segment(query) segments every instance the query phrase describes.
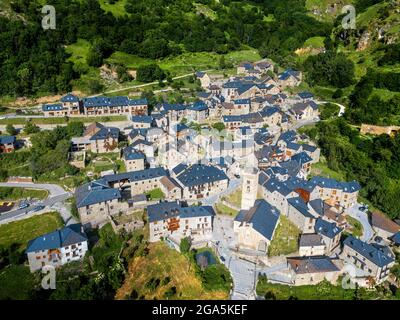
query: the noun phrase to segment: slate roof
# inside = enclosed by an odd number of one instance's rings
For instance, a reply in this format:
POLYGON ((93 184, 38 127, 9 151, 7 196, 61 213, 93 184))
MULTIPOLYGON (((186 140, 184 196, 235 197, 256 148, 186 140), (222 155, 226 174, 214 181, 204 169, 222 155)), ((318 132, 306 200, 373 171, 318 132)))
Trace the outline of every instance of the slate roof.
POLYGON ((198 71, 195 73, 196 77, 200 78, 205 77, 203 76, 207 73, 204 72, 198 71))
POLYGON ((132 146, 129 146, 125 148, 123 152, 123 156, 125 160, 136 160, 145 159, 145 155, 142 153, 135 150, 132 146))
POLYGON ((304 216, 308 218, 315 218, 309 211, 307 205, 304 200, 300 197, 294 197, 296 198, 292 198, 288 199, 288 203, 298 211, 304 216))
POLYGON ((147 128, 145 129, 132 129, 128 135, 129 137, 133 139, 134 138, 138 136, 142 136, 144 138, 146 137, 148 129, 147 128))
POLYGON ((302 144, 302 149, 305 151, 309 152, 313 152, 317 150, 317 147, 312 145, 306 144, 302 144))
POLYGON ((274 178, 271 178, 263 185, 268 191, 272 193, 276 191, 277 192, 286 197, 288 195, 293 191, 284 184, 286 183, 281 182, 278 180, 274 178))
POLYGON ((235 99, 237 100, 233 100, 233 103, 236 105, 250 104, 251 103, 250 99, 235 99))
POLYGON ((116 174, 112 175, 107 175, 102 178, 106 183, 114 183, 123 180, 127 180, 131 182, 133 182, 151 179, 162 177, 168 175, 166 170, 165 169, 160 167, 155 167, 157 168, 151 168, 142 170, 116 174))
POLYGON ((312 257, 301 257, 287 258, 288 263, 292 269, 297 274, 317 273, 330 272, 335 272, 340 270, 332 261, 329 257, 321 256, 314 256, 312 257))
POLYGON ((83 105, 85 108, 92 107, 99 107, 97 108, 106 107, 113 107, 128 106, 143 105, 147 105, 148 103, 146 99, 138 99, 132 100, 125 96, 117 96, 113 97, 97 96, 99 97, 95 97, 83 98, 82 101, 83 105))
POLYGON ((207 105, 203 102, 202 101, 198 101, 194 103, 188 107, 188 109, 194 111, 199 112, 208 110, 208 109, 207 105))
POLYGON ((383 267, 395 261, 394 259, 380 250, 380 249, 372 245, 362 241, 352 236, 348 236, 344 241, 344 246, 348 246, 367 259, 372 262, 379 267, 383 267))
POLYGON ((299 243, 300 247, 316 246, 320 246, 324 245, 322 241, 322 237, 318 234, 302 234, 300 238, 300 242, 299 243))
POLYGON ((279 220, 280 214, 277 208, 276 208, 264 200, 256 200, 256 201, 254 206, 248 210, 241 210, 234 220, 243 223, 252 223, 252 228, 258 232, 266 238, 271 241, 272 239, 279 220))
POLYGON ((223 180, 228 180, 227 175, 221 170, 213 166, 202 165, 198 164, 195 164, 185 170, 177 176, 177 180, 187 187, 190 187, 223 180))
POLYGON ((309 92, 306 91, 298 93, 298 96, 303 99, 309 99, 313 98, 313 94, 309 92))
POLYGON ((322 188, 339 189, 348 193, 358 192, 361 188, 360 184, 356 181, 348 182, 340 182, 334 179, 317 176, 315 176, 310 180, 310 184, 317 185, 322 188))
POLYGON ((90 137, 90 140, 103 140, 109 138, 118 139, 120 130, 118 128, 112 127, 103 127, 98 131, 94 134, 94 135, 90 137))
POLYGON ((238 115, 226 115, 228 116, 223 116, 223 122, 227 123, 228 122, 240 122, 242 121, 242 117, 238 115))
POLYGON ((295 131, 291 130, 289 131, 287 131, 281 134, 278 140, 282 140, 286 142, 287 143, 293 141, 297 137, 297 133, 295 131))
POLYGON ((34 239, 29 242, 26 251, 26 253, 44 250, 47 250, 60 248, 74 244, 80 243, 88 240, 87 236, 82 230, 82 224, 74 224, 66 227, 60 230, 45 234, 34 239))
POLYGON ((289 175, 295 177, 297 176, 301 169, 300 163, 294 160, 287 160, 289 161, 280 162, 279 165, 283 168, 287 170, 289 175))
POLYGON ((400 245, 400 231, 396 233, 389 238, 391 240, 397 245, 400 245))
POLYGON ((341 233, 343 229, 337 226, 336 223, 330 222, 327 221, 321 218, 318 218, 315 224, 314 228, 316 233, 320 234, 329 238, 332 239, 337 235, 341 233))
POLYGON ((61 98, 60 101, 64 103, 69 102, 74 103, 79 102, 79 98, 76 96, 70 93, 66 95, 61 98))
POLYGON ((109 187, 105 180, 101 179, 100 180, 94 181, 84 184, 76 189, 75 194, 76 204, 78 208, 87 206, 102 202, 109 201, 117 199, 121 199, 121 194, 118 189, 114 189, 109 187))
POLYGON ((14 144, 16 141, 16 137, 14 136, 0 136, 0 145, 10 144, 14 144))
POLYGON ((312 158, 305 152, 301 152, 291 157, 291 160, 295 161, 300 164, 302 165, 308 163, 312 161, 312 158))
POLYGON ((171 170, 177 175, 180 174, 182 172, 187 169, 188 166, 185 164, 181 163, 179 164, 171 170))
POLYGON ((210 216, 214 216, 215 212, 211 206, 201 206, 183 207, 177 202, 162 202, 157 204, 151 205, 147 207, 147 211, 149 222, 153 222, 167 219, 179 216, 181 219, 197 217, 210 216))
POLYGON ((196 93, 197 97, 205 99, 211 98, 209 97, 213 94, 210 92, 198 92, 196 93))
POLYGON ((153 117, 151 116, 141 115, 143 116, 132 116, 132 119, 131 117, 132 122, 140 123, 144 123, 151 124, 153 121, 153 117))
POLYGON ((42 105, 42 111, 46 112, 47 111, 59 111, 63 110, 63 108, 62 104, 56 103, 58 104, 52 104, 42 105))
POLYGON ((280 111, 281 110, 277 107, 265 107, 264 109, 259 112, 260 113, 262 117, 269 117, 275 114, 275 113, 279 113, 280 111))
POLYGON ((291 76, 295 77, 296 79, 300 80, 299 77, 300 72, 292 69, 288 69, 282 73, 279 74, 278 77, 279 80, 286 80, 291 76))

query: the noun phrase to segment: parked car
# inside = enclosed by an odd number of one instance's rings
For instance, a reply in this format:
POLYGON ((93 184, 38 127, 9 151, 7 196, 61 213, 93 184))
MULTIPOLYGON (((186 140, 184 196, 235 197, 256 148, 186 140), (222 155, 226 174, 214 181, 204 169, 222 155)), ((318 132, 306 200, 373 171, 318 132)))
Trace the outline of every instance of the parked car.
POLYGON ((225 262, 225 258, 222 256, 220 256, 220 260, 223 262, 225 262))
POLYGON ((32 212, 37 212, 42 210, 46 207, 44 205, 41 205, 37 206, 30 210, 32 212))
POLYGON ((17 208, 22 209, 24 209, 29 207, 30 206, 29 203, 25 202, 20 202, 19 207, 17 208))

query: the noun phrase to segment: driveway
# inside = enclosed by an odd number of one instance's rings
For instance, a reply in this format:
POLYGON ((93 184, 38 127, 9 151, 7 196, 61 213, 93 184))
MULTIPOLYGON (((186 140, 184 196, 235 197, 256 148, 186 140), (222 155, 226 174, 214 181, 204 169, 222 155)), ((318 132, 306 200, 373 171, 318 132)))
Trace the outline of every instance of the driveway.
POLYGON ((369 242, 374 235, 374 232, 369 222, 367 213, 362 211, 358 209, 361 205, 358 203, 348 209, 348 215, 358 220, 362 225, 363 229, 363 233, 360 239, 361 240, 365 242, 369 242))

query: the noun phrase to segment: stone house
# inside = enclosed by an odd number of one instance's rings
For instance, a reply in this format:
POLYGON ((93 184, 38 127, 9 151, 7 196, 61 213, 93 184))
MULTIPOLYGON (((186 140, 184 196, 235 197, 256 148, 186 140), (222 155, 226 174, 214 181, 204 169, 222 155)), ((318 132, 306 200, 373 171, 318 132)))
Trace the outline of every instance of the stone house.
POLYGON ((46 266, 60 267, 70 262, 82 260, 88 249, 88 239, 81 224, 72 224, 62 229, 42 235, 34 239, 29 242, 26 250, 29 266, 32 273, 41 269, 46 266))

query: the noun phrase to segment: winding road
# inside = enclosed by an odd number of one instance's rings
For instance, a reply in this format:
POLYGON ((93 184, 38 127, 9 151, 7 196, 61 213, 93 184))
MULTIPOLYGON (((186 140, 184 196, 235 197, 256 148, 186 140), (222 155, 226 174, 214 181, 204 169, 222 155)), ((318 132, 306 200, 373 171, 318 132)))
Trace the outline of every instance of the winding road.
POLYGON ((372 228, 368 218, 368 214, 365 212, 359 210, 360 204, 355 204, 355 205, 348 209, 348 215, 359 221, 362 225, 363 229, 363 233, 359 240, 361 240, 365 242, 369 242, 373 237, 374 235, 374 231, 372 228))
POLYGON ((20 209, 9 211, 0 215, 0 223, 7 223, 19 219, 23 216, 30 217, 34 213, 44 213, 50 211, 51 208, 55 209, 60 212, 61 216, 66 224, 69 223, 74 223, 75 221, 71 214, 69 209, 62 203, 66 200, 69 199, 72 195, 64 190, 61 186, 53 184, 46 184, 24 183, 0 183, 0 187, 27 188, 45 190, 49 192, 48 198, 38 203, 33 204, 29 207, 24 209, 20 209), (40 206, 45 206, 44 209, 37 212, 31 211, 40 206))
POLYGON ((336 102, 328 101, 318 101, 319 104, 325 104, 329 103, 334 104, 340 107, 340 109, 338 115, 339 117, 343 116, 343 115, 345 112, 346 107, 343 105, 336 102))

